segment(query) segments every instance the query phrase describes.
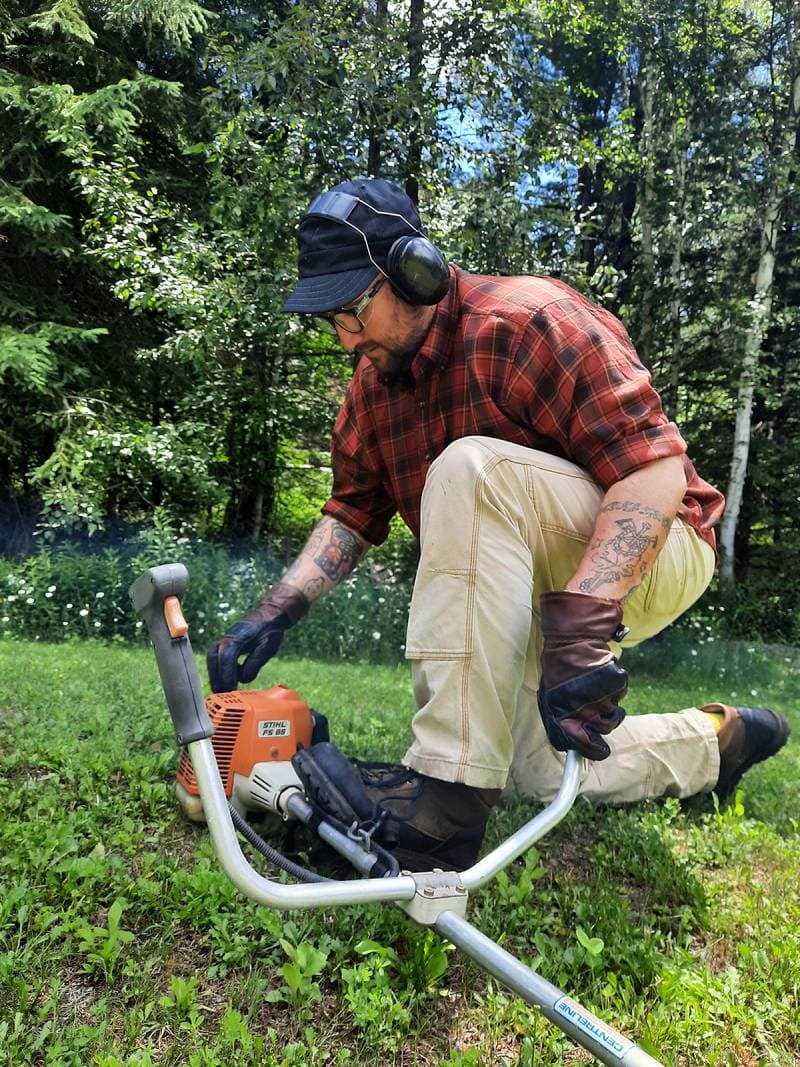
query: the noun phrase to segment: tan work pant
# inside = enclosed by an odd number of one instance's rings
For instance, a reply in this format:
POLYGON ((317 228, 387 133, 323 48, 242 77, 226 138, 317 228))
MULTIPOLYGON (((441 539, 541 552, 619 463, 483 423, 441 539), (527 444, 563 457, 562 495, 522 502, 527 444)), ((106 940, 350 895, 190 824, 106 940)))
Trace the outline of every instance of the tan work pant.
MULTIPOLYGON (((580 467, 558 457, 492 438, 468 436, 453 443, 431 464, 422 499, 421 556, 410 610, 406 654, 411 663, 417 711, 413 721, 414 741, 403 762, 422 773, 441 779, 551 800, 560 782, 564 757, 549 746, 536 705, 542 641, 537 602, 542 592, 562 590, 577 568, 592 533, 603 492, 580 467)), ((602 762, 585 761, 581 792, 592 800, 619 803, 664 795, 684 797, 713 788, 719 772, 718 746, 711 720, 696 707, 677 712, 631 716, 607 738, 612 755, 602 762)), ((632 646, 660 631, 691 605, 707 587, 714 569, 714 552, 690 527, 676 519, 654 567, 624 606, 624 624, 631 629, 622 646, 632 646)))

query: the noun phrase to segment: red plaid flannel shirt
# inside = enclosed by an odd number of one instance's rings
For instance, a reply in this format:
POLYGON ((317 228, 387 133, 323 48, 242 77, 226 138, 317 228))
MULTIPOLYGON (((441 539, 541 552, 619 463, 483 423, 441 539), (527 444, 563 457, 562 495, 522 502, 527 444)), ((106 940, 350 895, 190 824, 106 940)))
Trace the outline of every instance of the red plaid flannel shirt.
POLYGON ((451 292, 438 306, 429 334, 413 362, 408 383, 386 386, 367 358, 361 360, 335 423, 332 445, 333 491, 322 512, 338 519, 374 545, 386 539, 390 518, 398 511, 414 534, 419 536, 421 494, 430 464, 452 441, 471 434, 503 439, 566 458, 588 471, 603 489, 652 461, 671 455, 683 455, 688 485, 678 515, 715 548, 714 526, 725 507, 722 494, 697 476, 677 427, 666 419, 659 398, 620 321, 561 282, 541 277, 492 277, 471 275, 451 266, 451 292))

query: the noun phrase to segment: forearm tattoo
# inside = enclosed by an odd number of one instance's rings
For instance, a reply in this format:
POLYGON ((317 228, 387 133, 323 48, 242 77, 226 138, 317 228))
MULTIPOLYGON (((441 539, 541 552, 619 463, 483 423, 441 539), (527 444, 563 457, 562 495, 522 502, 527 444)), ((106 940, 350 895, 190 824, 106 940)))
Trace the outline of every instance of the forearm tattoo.
POLYGON ((604 535, 596 538, 587 550, 593 573, 580 581, 579 588, 581 592, 591 594, 603 586, 630 579, 635 579, 634 589, 649 570, 655 558, 659 546, 671 526, 671 519, 654 509, 631 501, 612 501, 602 507, 599 514, 617 512, 637 516, 614 519, 617 533, 610 537, 604 535))
POLYGON ((324 591, 324 579, 317 577, 303 583, 301 578, 302 566, 299 558, 289 567, 282 580, 287 583, 299 588, 309 601, 312 602, 320 596, 324 591))
POLYGON ((303 588, 303 592, 309 601, 312 601, 318 598, 324 591, 324 578, 314 578, 304 584, 303 588))
POLYGON ((307 599, 313 602, 329 588, 328 582, 336 583, 354 569, 367 545, 344 525, 332 519, 322 521, 312 532, 300 555, 290 566, 282 580, 302 590, 307 599), (316 564, 326 577, 308 577, 310 561, 316 564))
POLYGON ((337 582, 351 572, 359 561, 363 545, 355 535, 345 526, 335 520, 318 531, 318 540, 314 538, 315 543, 309 542, 309 547, 313 553, 314 562, 332 582, 337 582))
POLYGON ((609 512, 620 511, 626 513, 636 513, 646 518, 652 519, 662 526, 662 527, 667 534, 672 524, 672 519, 664 515, 655 509, 638 503, 634 501, 611 501, 600 508, 599 514, 609 512))

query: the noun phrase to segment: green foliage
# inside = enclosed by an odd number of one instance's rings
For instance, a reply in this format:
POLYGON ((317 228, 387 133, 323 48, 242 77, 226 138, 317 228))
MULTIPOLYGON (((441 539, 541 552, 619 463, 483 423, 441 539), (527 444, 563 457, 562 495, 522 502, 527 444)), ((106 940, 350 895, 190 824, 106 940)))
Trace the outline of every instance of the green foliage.
MULTIPOLYGON (((5 802, 0 841, 0 1064, 227 1067, 393 1062, 463 1065, 566 1063, 578 1055, 562 1034, 431 932, 421 930, 395 908, 378 906, 278 913, 245 900, 219 868, 204 829, 181 821, 172 794, 176 754, 152 651, 85 642, 60 645, 7 639, 0 643, 0 778, 5 802)), ((747 773, 734 804, 720 811, 709 800, 656 802, 625 809, 593 809, 580 801, 562 824, 489 886, 471 895, 470 919, 484 932, 668 1063, 734 1063, 749 1056, 788 1067, 798 1058, 796 979, 800 950, 796 873, 799 860, 797 743, 792 739, 781 757, 747 773)), ((406 673, 394 668, 285 659, 279 677, 331 716, 332 734, 346 753, 371 758, 398 759, 408 735, 410 685, 406 673)), ((736 645, 721 652, 730 669, 720 699, 758 685, 761 699, 787 714, 797 732, 798 666, 736 645)), ((714 672, 710 658, 684 674, 666 657, 657 670, 632 663, 631 712, 689 705, 714 672)), ((491 815, 487 848, 535 813, 535 803, 518 797, 491 815)))
POLYGON ((739 638, 746 641, 771 641, 795 645, 800 639, 800 584, 793 574, 781 575, 760 568, 754 570, 729 593, 722 593, 715 582, 691 610, 674 624, 672 629, 679 633, 691 635, 700 646, 721 637, 739 638))
MULTIPOLYGON (((192 576, 185 606, 196 648, 205 649, 255 604, 265 588, 280 577, 286 561, 268 552, 228 549, 178 531, 160 510, 151 529, 130 534, 122 543, 99 540, 91 552, 64 542, 41 548, 37 554, 20 560, 0 560, 0 634, 26 636, 53 641, 93 636, 114 642, 143 640, 142 630, 130 610, 127 588, 146 568, 174 560, 186 564, 192 576)), ((390 663, 402 660, 412 585, 406 575, 413 570, 417 548, 399 524, 387 542, 326 598, 319 601, 306 619, 286 634, 284 650, 313 657, 390 663)), ((639 663, 703 673, 723 681, 731 671, 729 638, 741 639, 744 651, 760 640, 790 642, 800 639, 800 616, 777 591, 741 582, 733 606, 712 590, 665 633, 625 654, 639 663)))
POLYGON ((324 970, 328 957, 327 952, 318 951, 313 945, 302 942, 296 945, 284 938, 280 938, 280 944, 290 961, 280 967, 278 972, 283 981, 281 986, 267 994, 267 1000, 273 1002, 285 1002, 296 1010, 299 1019, 308 1020, 313 1016, 310 1005, 322 999, 319 985, 315 978, 324 970))
POLYGON ((149 520, 156 527, 169 516, 172 523, 180 523, 202 511, 209 511, 222 502, 222 490, 213 476, 214 446, 208 427, 195 421, 154 425, 143 419, 137 424, 104 406, 91 406, 84 401, 67 410, 62 417, 63 431, 48 459, 30 474, 30 482, 39 488, 42 501, 41 533, 50 538, 66 530, 80 530, 92 534, 105 527, 109 503, 132 519, 149 520))
MULTIPOLYGON (((279 578, 285 564, 264 552, 236 553, 175 532, 169 523, 162 520, 153 529, 127 539, 121 546, 112 544, 90 554, 67 544, 43 549, 37 555, 17 562, 0 559, 0 635, 26 635, 42 640, 66 640, 90 636, 117 642, 144 640, 142 625, 132 614, 127 591, 131 583, 149 567, 172 561, 184 563, 192 575, 185 606, 195 647, 205 649, 256 604, 264 589, 279 578)), ((410 593, 407 582, 383 582, 380 567, 373 578, 366 567, 345 579, 331 595, 320 602, 306 620, 288 633, 283 648, 295 654, 390 663, 402 657, 410 593)))
POLYGON ((122 952, 124 946, 134 940, 134 935, 131 931, 123 929, 120 924, 122 912, 127 902, 118 898, 109 908, 105 924, 101 926, 94 926, 82 921, 70 933, 78 940, 77 949, 85 958, 84 970, 90 974, 99 970, 108 981, 112 977, 114 968, 122 952))
MULTIPOLYGON (((122 0, 94 6, 79 0, 14 0, 0 10, 0 227, 0 390, 5 416, 0 438, 0 552, 30 551, 35 526, 76 535, 148 522, 161 508, 193 534, 296 546, 326 491, 318 461, 348 377, 349 363, 309 326, 279 313, 295 271, 294 224, 310 196, 337 179, 368 171, 417 187, 431 231, 446 252, 470 270, 555 273, 622 314, 704 477, 724 488, 728 479, 743 342, 755 311, 752 277, 759 259, 758 225, 767 192, 777 189, 786 221, 799 213, 786 132, 797 53, 797 14, 789 3, 744 6, 734 0, 632 4, 629 0, 458 5, 445 11, 389 5, 354 7, 339 1, 204 6, 191 0, 122 0)), ((800 381, 795 356, 800 336, 797 228, 787 223, 780 232, 769 322, 754 393, 754 431, 735 559, 744 586, 729 614, 734 630, 794 639, 800 593, 794 578, 800 469, 794 461, 800 381)), ((414 547, 398 538, 391 550, 410 572, 414 547)))
POLYGON ((53 375, 57 365, 51 355, 51 348, 59 343, 77 341, 90 342, 105 334, 105 330, 87 330, 50 323, 40 323, 29 330, 19 331, 7 326, 0 327, 0 373, 17 382, 23 391, 45 394, 51 392, 53 375))

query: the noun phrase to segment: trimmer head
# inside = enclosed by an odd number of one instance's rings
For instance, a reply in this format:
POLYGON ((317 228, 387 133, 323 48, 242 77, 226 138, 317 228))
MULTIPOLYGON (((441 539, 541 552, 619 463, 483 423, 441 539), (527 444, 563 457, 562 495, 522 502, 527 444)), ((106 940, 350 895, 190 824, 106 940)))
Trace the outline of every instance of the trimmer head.
MULTIPOLYGON (((314 716, 309 706, 292 690, 284 686, 275 686, 267 690, 246 690, 210 694, 206 699, 206 708, 214 728, 211 741, 227 797, 242 816, 255 811, 278 811, 278 799, 287 788, 303 788, 290 761, 299 747, 311 747, 314 731, 314 716)), ((177 796, 184 812, 192 821, 205 822, 197 782, 189 756, 184 748, 181 753, 177 775, 177 796)))

